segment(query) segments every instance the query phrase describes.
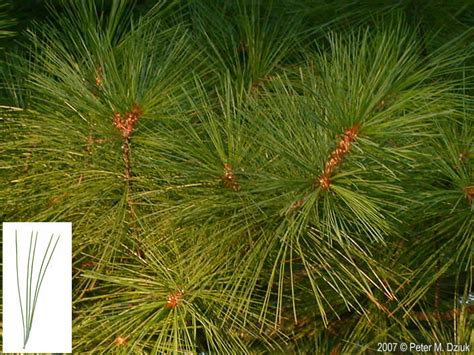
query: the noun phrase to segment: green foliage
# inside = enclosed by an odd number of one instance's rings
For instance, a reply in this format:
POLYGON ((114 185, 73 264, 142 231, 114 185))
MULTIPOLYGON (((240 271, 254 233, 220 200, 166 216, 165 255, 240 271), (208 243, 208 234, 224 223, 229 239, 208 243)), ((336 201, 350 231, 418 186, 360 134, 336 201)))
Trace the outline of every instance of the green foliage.
POLYGON ((14 35, 13 34, 13 32, 9 30, 9 26, 10 27, 14 24, 14 20, 8 16, 7 8, 7 4, 4 4, 0 5, 0 39, 14 35))
POLYGON ((63 1, 59 7, 50 7, 50 19, 27 31, 27 54, 11 54, 4 86, 12 95, 0 113, 0 200, 4 220, 73 221, 74 352, 161 353, 375 353, 378 342, 469 343, 472 338, 472 319, 473 223, 473 103, 470 95, 472 84, 472 31, 468 31, 470 6, 461 4, 444 26, 429 28, 437 8, 426 7, 426 16, 417 19, 420 9, 406 1, 387 6, 385 2, 357 1, 346 7, 321 1, 179 1, 135 8, 127 1, 63 1))

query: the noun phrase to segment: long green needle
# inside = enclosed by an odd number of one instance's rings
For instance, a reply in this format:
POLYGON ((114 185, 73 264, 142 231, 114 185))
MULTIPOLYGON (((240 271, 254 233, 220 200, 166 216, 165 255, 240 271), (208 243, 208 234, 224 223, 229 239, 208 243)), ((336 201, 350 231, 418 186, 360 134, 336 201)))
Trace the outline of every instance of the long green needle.
POLYGON ((28 254, 25 291, 25 302, 23 306, 18 263, 19 263, 18 242, 17 231, 15 231, 16 270, 18 294, 20 305, 23 329, 23 349, 26 347, 31 333, 35 311, 41 287, 48 267, 60 238, 60 234, 57 238, 53 245, 54 234, 51 235, 47 248, 43 255, 42 261, 36 279, 34 274, 35 268, 34 263, 36 252, 38 233, 36 233, 33 239, 33 232, 31 233, 28 254))

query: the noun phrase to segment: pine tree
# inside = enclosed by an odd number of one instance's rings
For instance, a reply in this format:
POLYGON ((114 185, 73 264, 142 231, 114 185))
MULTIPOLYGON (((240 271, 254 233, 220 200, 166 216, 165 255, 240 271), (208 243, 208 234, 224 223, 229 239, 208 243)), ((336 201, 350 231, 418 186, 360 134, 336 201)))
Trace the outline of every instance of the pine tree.
POLYGON ((388 5, 362 0, 346 7, 321 1, 181 1, 134 7, 127 1, 65 1, 49 7, 50 19, 39 23, 26 35, 27 51, 11 53, 2 87, 10 91, 9 104, 0 110, 0 202, 4 221, 73 221, 73 351, 79 353, 376 353, 379 343, 474 344, 472 291, 474 184, 473 162, 472 31, 468 30, 472 6, 440 2, 422 7, 416 2, 388 5), (436 13, 454 8, 451 20, 439 24, 436 13))

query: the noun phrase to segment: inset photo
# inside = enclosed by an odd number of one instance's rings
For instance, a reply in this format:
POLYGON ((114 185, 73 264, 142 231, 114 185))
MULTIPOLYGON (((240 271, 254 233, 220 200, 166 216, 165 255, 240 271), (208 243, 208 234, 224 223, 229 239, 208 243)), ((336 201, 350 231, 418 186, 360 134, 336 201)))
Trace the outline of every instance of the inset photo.
POLYGON ((72 227, 71 223, 65 222, 49 222, 27 223, 3 222, 3 353, 30 353, 34 352, 47 353, 67 353, 72 351, 72 334, 71 261, 72 227))

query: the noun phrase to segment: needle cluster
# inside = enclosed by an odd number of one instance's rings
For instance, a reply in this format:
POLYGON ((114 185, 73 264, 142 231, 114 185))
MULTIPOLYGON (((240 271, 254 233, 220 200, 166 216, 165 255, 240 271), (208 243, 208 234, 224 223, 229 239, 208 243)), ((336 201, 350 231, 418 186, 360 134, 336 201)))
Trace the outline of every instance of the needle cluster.
POLYGON ((28 255, 26 266, 26 274, 25 283, 21 282, 19 272, 20 253, 19 252, 17 231, 15 231, 15 245, 16 267, 17 287, 23 327, 23 349, 27 345, 33 326, 34 315, 40 292, 43 281, 50 262, 60 238, 59 235, 53 244, 53 236, 52 234, 43 256, 39 270, 36 272, 35 264, 35 260, 37 245, 38 234, 32 231, 29 242, 28 255), (25 289, 21 290, 24 283, 25 289))

